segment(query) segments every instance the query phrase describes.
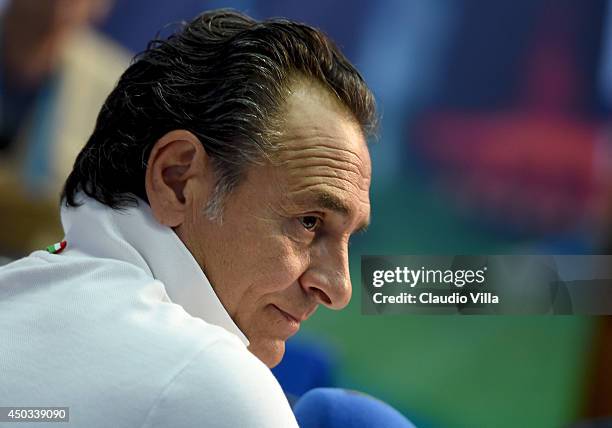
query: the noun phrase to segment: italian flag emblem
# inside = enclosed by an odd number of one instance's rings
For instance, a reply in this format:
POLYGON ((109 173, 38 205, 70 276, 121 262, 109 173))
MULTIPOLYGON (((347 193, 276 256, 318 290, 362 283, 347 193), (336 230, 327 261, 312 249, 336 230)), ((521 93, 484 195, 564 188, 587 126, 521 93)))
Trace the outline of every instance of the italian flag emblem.
POLYGON ((54 254, 58 254, 66 248, 67 244, 68 243, 64 240, 60 242, 49 246, 46 249, 49 253, 54 254))

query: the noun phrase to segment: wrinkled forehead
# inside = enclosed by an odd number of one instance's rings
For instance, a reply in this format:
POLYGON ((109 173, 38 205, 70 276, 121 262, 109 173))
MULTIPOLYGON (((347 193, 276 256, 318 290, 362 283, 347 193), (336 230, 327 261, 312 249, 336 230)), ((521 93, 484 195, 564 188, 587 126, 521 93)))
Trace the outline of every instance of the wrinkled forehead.
POLYGON ((277 163, 285 179, 287 196, 296 201, 312 198, 332 198, 353 211, 367 217, 369 213, 369 191, 371 175, 370 158, 366 142, 360 127, 347 111, 328 95, 322 94, 316 89, 301 88, 293 93, 287 103, 285 124, 280 148, 276 155, 277 163))
POLYGON ((356 168, 357 172, 366 179, 370 180, 371 170, 370 157, 365 138, 359 125, 352 115, 330 91, 315 83, 303 81, 294 84, 285 104, 282 136, 280 140, 280 148, 277 159, 282 162, 300 156, 306 159, 309 155, 315 157, 327 157, 332 161, 348 165, 337 165, 342 167, 356 168))
POLYGON ((326 173, 320 178, 346 178, 359 187, 369 187, 371 176, 371 164, 368 149, 363 137, 358 127, 352 124, 333 124, 327 128, 324 123, 294 129, 291 135, 284 139, 283 146, 277 153, 276 158, 279 165, 287 168, 291 177, 320 173, 326 173))

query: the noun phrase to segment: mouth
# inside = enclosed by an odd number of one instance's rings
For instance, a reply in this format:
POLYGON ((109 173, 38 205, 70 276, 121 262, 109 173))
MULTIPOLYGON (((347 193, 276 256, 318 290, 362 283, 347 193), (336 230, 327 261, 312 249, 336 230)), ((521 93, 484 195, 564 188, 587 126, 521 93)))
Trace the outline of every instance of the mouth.
POLYGON ((301 321, 305 320, 305 318, 296 316, 289 313, 281 309, 277 305, 272 304, 271 306, 274 308, 284 322, 283 325, 283 330, 290 336, 294 334, 298 331, 300 327, 301 321))

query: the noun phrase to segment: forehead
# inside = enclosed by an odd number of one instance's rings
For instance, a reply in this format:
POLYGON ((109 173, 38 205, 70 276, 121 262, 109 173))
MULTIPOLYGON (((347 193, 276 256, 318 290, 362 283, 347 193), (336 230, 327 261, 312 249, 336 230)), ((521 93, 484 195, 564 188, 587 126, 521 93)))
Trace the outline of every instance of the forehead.
POLYGON ((287 198, 295 203, 306 202, 314 200, 330 207, 336 205, 337 211, 349 211, 362 216, 369 216, 369 190, 371 174, 370 158, 364 137, 359 126, 345 109, 331 94, 318 86, 304 84, 294 89, 287 100, 283 135, 281 139, 281 148, 277 154, 279 169, 286 184, 287 198))

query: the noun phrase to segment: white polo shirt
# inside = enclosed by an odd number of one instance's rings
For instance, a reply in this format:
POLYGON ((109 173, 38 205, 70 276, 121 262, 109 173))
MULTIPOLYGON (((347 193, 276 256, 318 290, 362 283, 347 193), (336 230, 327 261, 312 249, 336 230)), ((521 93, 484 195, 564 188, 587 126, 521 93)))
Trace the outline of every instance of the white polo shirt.
POLYGON ((175 233, 155 220, 148 204, 140 200, 139 207, 115 211, 83 195, 84 205, 78 208, 62 208, 62 220, 68 246, 59 254, 37 251, 0 269, 0 406, 50 406, 69 407, 69 426, 90 428, 103 427, 190 427, 298 427, 294 416, 280 387, 268 368, 247 350, 248 341, 221 304, 200 267, 175 233))

